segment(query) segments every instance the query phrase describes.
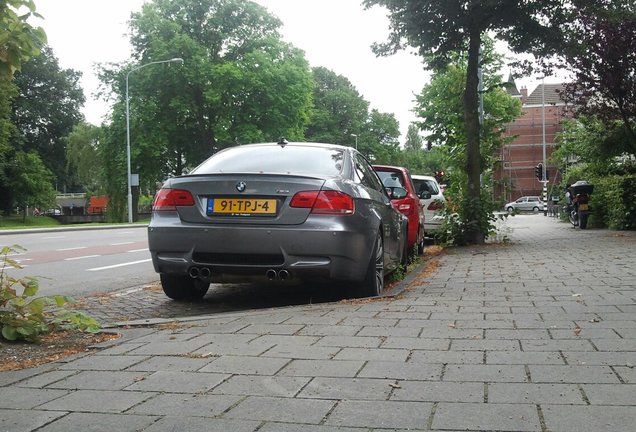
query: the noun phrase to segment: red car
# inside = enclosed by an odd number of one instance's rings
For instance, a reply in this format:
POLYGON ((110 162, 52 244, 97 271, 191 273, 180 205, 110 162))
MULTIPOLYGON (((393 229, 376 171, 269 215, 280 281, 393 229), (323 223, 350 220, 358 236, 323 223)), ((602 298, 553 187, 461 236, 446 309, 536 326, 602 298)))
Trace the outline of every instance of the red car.
POLYGON ((408 244, 409 250, 413 250, 416 244, 418 254, 422 253, 424 249, 424 240, 425 236, 424 223, 424 210, 416 193, 414 185, 408 170, 402 167, 379 165, 373 165, 373 167, 378 174, 389 194, 391 197, 392 188, 397 187, 401 187, 407 190, 407 196, 403 198, 392 200, 395 208, 408 217, 408 244))

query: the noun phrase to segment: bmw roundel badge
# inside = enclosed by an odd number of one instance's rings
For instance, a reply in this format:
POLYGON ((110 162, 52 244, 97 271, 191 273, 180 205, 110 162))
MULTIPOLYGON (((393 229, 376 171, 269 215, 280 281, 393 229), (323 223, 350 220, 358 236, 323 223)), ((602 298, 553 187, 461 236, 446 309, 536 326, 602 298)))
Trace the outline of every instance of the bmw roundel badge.
POLYGON ((242 181, 241 181, 237 183, 236 186, 237 191, 242 192, 244 192, 246 189, 246 183, 242 181))

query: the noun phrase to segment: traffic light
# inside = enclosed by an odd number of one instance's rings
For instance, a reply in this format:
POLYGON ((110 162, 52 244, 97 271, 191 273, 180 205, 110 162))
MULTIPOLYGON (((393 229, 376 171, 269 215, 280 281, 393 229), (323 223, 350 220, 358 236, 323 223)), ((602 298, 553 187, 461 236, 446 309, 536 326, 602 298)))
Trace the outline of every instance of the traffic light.
POLYGON ((543 179, 543 165, 544 164, 540 163, 539 164, 535 166, 535 177, 540 181, 544 180, 543 179))

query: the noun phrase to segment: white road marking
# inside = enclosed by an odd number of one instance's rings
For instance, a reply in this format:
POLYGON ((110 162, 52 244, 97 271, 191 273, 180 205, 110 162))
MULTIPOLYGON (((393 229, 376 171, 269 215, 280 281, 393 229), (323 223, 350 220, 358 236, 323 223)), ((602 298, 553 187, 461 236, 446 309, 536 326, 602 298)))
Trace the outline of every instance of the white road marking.
POLYGON ((118 243, 111 243, 110 246, 114 246, 123 245, 132 244, 135 242, 120 242, 118 243))
POLYGON ((81 247, 75 247, 59 249, 57 249, 55 250, 59 252, 63 251, 67 251, 76 250, 86 249, 88 247, 84 247, 85 246, 81 247))
POLYGON ((64 261, 70 261, 84 259, 98 257, 102 255, 87 255, 89 256, 84 256, 68 258, 65 258, 64 261))
POLYGON ((149 248, 143 248, 145 249, 141 249, 131 250, 127 251, 127 253, 131 253, 142 252, 149 251, 149 248))
POLYGON ((58 239, 65 238, 65 236, 50 236, 46 237, 41 238, 43 239, 58 239))
POLYGON ((141 263, 149 262, 152 260, 150 259, 144 259, 146 260, 141 260, 123 263, 109 266, 94 268, 88 269, 85 271, 98 271, 116 268, 125 266, 138 264, 141 263))

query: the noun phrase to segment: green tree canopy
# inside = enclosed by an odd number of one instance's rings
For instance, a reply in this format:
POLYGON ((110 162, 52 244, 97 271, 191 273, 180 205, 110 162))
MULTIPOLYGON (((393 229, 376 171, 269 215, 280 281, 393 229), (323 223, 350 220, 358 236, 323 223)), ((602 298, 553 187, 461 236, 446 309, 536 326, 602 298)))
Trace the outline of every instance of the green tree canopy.
POLYGON ((359 93, 350 81, 345 77, 323 67, 313 67, 314 86, 313 91, 313 107, 310 120, 305 133, 305 137, 308 141, 332 143, 353 146, 356 141, 352 134, 358 135, 358 141, 361 141, 360 135, 367 120, 369 104, 359 93))
POLYGON ((104 180, 104 173, 99 151, 100 144, 103 138, 103 128, 83 122, 76 125, 66 139, 66 150, 67 164, 69 171, 75 173, 74 183, 80 184, 83 190, 91 194, 99 194, 103 188, 104 180))
POLYGON ((11 191, 10 209, 16 206, 21 207, 23 211, 26 211, 26 207, 41 207, 48 208, 51 204, 55 202, 55 191, 52 185, 52 174, 46 167, 37 153, 19 151, 14 156, 8 169, 8 186, 11 191))
POLYGON ((16 73, 14 81, 18 89, 18 94, 13 101, 12 110, 12 121, 17 130, 16 136, 11 139, 12 147, 16 150, 37 153, 48 169, 52 172, 60 190, 70 189, 74 186, 66 171, 66 152, 64 139, 83 118, 80 108, 86 100, 79 84, 81 73, 70 69, 61 69, 51 47, 43 47, 41 54, 24 64, 20 72, 16 73))
POLYGON ((20 70, 22 64, 40 52, 40 47, 46 43, 46 35, 44 31, 41 27, 35 27, 28 23, 28 19, 33 16, 42 18, 37 14, 35 4, 33 0, 4 0, 0 2, 0 76, 6 78, 11 78, 16 70, 20 70), (28 12, 22 13, 24 7, 28 12))
POLYGON ((420 133, 420 127, 415 123, 411 123, 408 128, 406 137, 405 142, 404 149, 408 151, 418 151, 422 150, 423 146, 423 139, 420 133))
POLYGON ((592 3, 576 0, 577 6, 573 11, 573 17, 568 27, 569 43, 563 57, 563 65, 573 73, 575 79, 567 84, 563 97, 583 118, 582 124, 591 126, 590 133, 597 132, 592 147, 598 147, 598 143, 605 148, 599 150, 601 155, 611 154, 615 156, 623 154, 636 155, 636 7, 633 2, 614 2, 606 0, 592 3), (598 130, 591 121, 591 116, 599 119, 607 130, 598 130))
MULTIPOLYGON (((214 152, 226 147, 244 143, 276 140, 282 137, 295 140, 302 139, 311 106, 312 88, 311 71, 302 51, 282 41, 278 30, 282 23, 261 6, 251 1, 235 0, 154 0, 145 4, 140 12, 133 14, 130 24, 134 63, 102 69, 100 76, 103 82, 109 85, 117 96, 111 127, 105 142, 108 154, 122 154, 126 140, 124 107, 125 77, 129 76, 130 123, 133 173, 140 173, 141 188, 154 190, 155 183, 197 165, 214 152), (136 67, 152 62, 181 57, 184 64, 159 64, 131 72, 136 67)), ((113 177, 125 176, 125 165, 119 165, 110 172, 113 177)), ((120 184, 119 180, 112 178, 111 185, 120 184)))
POLYGON ((427 60, 427 64, 434 69, 441 69, 453 62, 457 53, 467 53, 467 62, 465 84, 463 95, 463 118, 467 144, 466 150, 466 188, 471 199, 467 200, 464 224, 466 241, 470 243, 483 243, 486 234, 478 220, 483 218, 483 207, 481 203, 481 174, 485 167, 481 165, 480 130, 478 111, 478 78, 479 54, 483 35, 493 31, 498 38, 506 41, 513 50, 519 52, 531 52, 543 55, 554 52, 560 45, 562 32, 561 25, 566 19, 566 3, 549 0, 540 0, 529 2, 514 2, 507 0, 479 1, 471 0, 363 0, 367 8, 376 5, 387 7, 389 13, 390 33, 387 41, 373 47, 378 54, 387 55, 409 46, 416 48, 427 60))

